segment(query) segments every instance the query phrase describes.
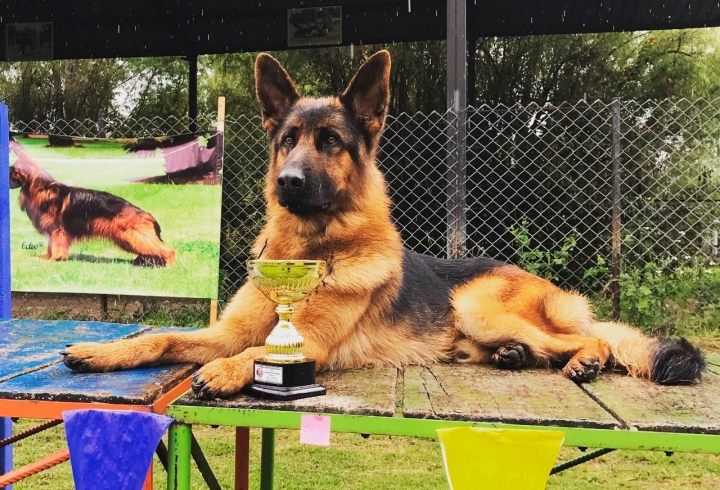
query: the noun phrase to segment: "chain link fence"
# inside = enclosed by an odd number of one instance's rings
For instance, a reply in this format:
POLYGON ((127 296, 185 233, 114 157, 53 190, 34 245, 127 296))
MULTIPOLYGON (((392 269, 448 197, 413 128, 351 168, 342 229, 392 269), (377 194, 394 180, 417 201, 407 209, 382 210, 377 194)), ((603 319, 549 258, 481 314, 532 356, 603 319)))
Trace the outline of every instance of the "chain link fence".
MULTIPOLYGON (((657 267, 649 273, 692 267, 712 268, 717 260, 720 223, 720 101, 667 100, 650 102, 625 101, 564 104, 554 106, 524 105, 468 108, 463 114, 421 113, 389 116, 377 160, 386 175, 394 203, 393 216, 408 248, 431 255, 488 256, 511 261, 565 286, 598 296, 618 294, 615 284, 633 302, 631 288, 644 286, 622 282, 635 271, 648 272, 648 263, 657 267)), ((244 282, 247 251, 264 222, 263 180, 268 160, 267 139, 259 116, 231 115, 225 120, 221 262, 221 299, 227 299, 244 282)), ((11 124, 14 131, 45 133, 83 137, 141 137, 187 133, 188 121, 168 117, 136 120, 68 121, 35 121, 11 124)), ((195 122, 202 131, 214 129, 215 117, 206 115, 195 122)), ((707 301, 716 301, 710 292, 707 301)))

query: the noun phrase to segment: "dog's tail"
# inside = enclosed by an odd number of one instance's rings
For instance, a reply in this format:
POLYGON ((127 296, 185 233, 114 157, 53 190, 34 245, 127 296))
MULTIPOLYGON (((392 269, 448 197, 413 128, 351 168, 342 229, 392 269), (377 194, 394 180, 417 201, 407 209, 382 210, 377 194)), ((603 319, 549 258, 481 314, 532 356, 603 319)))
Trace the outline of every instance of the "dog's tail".
POLYGON ((590 304, 586 297, 577 293, 555 290, 554 293, 544 298, 545 316, 557 327, 568 332, 579 331, 584 335, 601 339, 609 344, 614 361, 625 368, 630 375, 649 379, 659 384, 670 385, 690 384, 699 380, 705 367, 705 361, 700 350, 685 339, 673 340, 669 339, 661 340, 647 336, 639 329, 626 324, 614 322, 598 322, 595 318, 590 304))
POLYGON ((611 347, 613 357, 616 362, 626 368, 630 375, 649 379, 659 384, 666 385, 685 385, 694 383, 700 380, 705 367, 705 360, 700 350, 685 339, 657 339, 646 336, 638 329, 622 323, 610 322, 594 322, 590 328, 590 335, 606 341, 611 347))

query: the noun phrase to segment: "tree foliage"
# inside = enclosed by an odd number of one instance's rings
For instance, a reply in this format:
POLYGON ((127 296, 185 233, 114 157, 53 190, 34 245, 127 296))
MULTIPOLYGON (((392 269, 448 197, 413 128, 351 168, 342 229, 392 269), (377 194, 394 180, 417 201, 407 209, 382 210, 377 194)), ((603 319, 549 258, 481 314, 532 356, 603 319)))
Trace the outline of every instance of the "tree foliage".
POLYGON ((99 59, 101 60, 72 60, 64 61, 7 63, 0 64, 0 96, 7 105, 14 120, 96 118, 100 110, 111 111, 113 107, 113 99, 114 91, 123 78, 123 71, 118 60, 99 59))
MULTIPOLYGON (((478 39, 474 55, 476 66, 476 104, 555 103, 578 100, 582 98, 608 100, 612 98, 658 99, 667 97, 710 98, 720 95, 720 58, 718 29, 694 29, 688 30, 517 37, 478 39)), ((13 120, 72 118, 96 118, 98 111, 135 117, 182 116, 187 113, 188 64, 182 58, 134 58, 0 64, 0 96, 9 105, 13 120)), ((393 113, 445 111, 446 50, 444 42, 414 42, 387 46, 394 58, 391 81, 393 113)), ((385 46, 366 45, 295 50, 272 53, 287 67, 303 93, 311 96, 341 93, 360 64, 372 53, 385 46)), ((199 111, 214 112, 218 95, 226 96, 228 114, 257 114, 253 72, 254 52, 199 57, 199 111)))

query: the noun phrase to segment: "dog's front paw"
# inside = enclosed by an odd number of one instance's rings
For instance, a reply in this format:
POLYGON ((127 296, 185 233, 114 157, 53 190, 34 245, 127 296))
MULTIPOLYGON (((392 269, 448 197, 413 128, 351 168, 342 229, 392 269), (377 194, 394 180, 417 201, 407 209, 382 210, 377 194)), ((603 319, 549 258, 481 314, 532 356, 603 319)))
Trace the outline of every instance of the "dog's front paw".
POLYGON ((112 344, 88 343, 80 343, 78 344, 70 345, 64 350, 60 352, 64 364, 69 368, 79 373, 98 372, 103 372, 121 369, 121 362, 115 354, 116 350, 112 344))
POLYGON ((252 368, 252 361, 243 361, 225 358, 223 359, 218 359, 207 364, 194 374, 192 378, 192 389, 198 399, 209 400, 215 398, 227 398, 237 393, 251 380, 252 368))

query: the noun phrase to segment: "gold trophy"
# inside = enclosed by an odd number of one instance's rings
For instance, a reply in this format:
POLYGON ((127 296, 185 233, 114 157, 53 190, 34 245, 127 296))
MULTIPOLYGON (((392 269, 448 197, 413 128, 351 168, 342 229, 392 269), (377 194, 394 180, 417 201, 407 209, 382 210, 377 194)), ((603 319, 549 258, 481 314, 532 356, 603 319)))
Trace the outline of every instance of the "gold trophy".
POLYGON ((275 311, 279 315, 279 320, 265 341, 266 353, 265 358, 254 360, 254 383, 248 385, 243 389, 243 393, 257 397, 276 400, 291 400, 326 394, 325 388, 315 382, 316 370, 315 360, 305 358, 303 351, 304 340, 290 320, 294 309, 292 304, 306 297, 315 289, 324 275, 326 262, 317 260, 250 260, 247 264, 250 278, 254 285, 269 299, 277 304, 275 311))

